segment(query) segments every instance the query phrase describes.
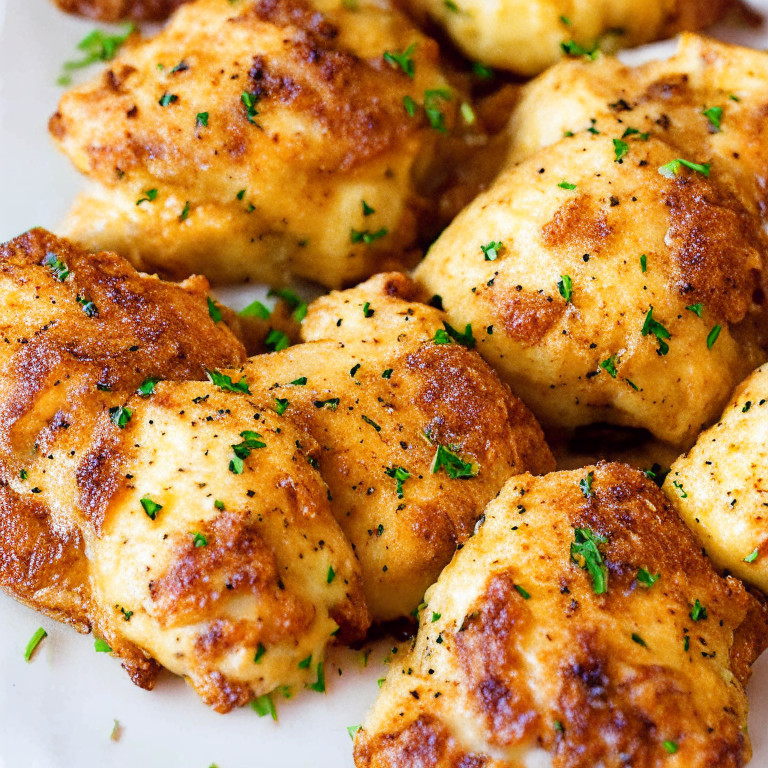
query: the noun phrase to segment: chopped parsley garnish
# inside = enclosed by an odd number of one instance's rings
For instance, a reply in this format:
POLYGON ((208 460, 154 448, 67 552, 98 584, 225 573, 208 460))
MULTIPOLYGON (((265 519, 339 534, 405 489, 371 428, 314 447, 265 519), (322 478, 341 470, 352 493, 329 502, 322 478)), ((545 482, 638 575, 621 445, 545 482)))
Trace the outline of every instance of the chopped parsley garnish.
POLYGON ((695 622, 707 619, 707 611, 705 607, 701 604, 699 599, 697 598, 695 602, 689 615, 691 619, 695 622))
POLYGON ((522 586, 515 584, 514 587, 517 592, 526 600, 530 599, 530 593, 527 592, 522 586))
POLYGON ((165 107, 176 102, 178 100, 178 96, 175 94, 171 94, 166 92, 161 97, 158 102, 161 107, 165 107))
POLYGON ((409 117, 413 117, 415 115, 417 104, 413 98, 407 95, 403 99, 403 103, 405 110, 409 117))
POLYGON ((742 409, 742 413, 745 413, 749 411, 752 405, 752 401, 746 401, 746 402, 742 409))
POLYGON ((218 500, 214 500, 213 504, 216 509, 222 511, 226 508, 223 501, 216 499, 218 500))
MULTIPOLYGON (((347 726, 347 731, 351 739, 354 741, 356 733, 361 729, 362 725, 347 726)), ((450 2, 450 0, 446 0, 446 2, 450 2)))
POLYGON ((289 383, 293 384, 291 385, 300 386, 304 386, 306 385, 308 380, 307 377, 301 377, 289 383))
POLYGON ((617 355, 614 353, 608 358, 599 363, 599 367, 603 369, 609 373, 611 377, 615 379, 617 374, 616 361, 617 355))
POLYGON ((262 658, 266 652, 266 647, 260 642, 255 652, 254 662, 257 664, 261 663, 262 658))
POLYGON ((556 719, 553 723, 553 727, 556 732, 563 733, 564 731, 564 727, 561 721, 557 720, 556 719))
POLYGON ((206 369, 207 378, 216 386, 225 391, 248 394, 251 394, 246 377, 244 376, 236 383, 233 382, 230 376, 221 373, 217 371, 206 369))
POLYGON ((250 455, 251 451, 256 449, 265 448, 266 444, 262 439, 262 435, 257 432, 250 430, 245 430, 239 434, 243 439, 242 443, 230 445, 237 457, 244 459, 250 455))
POLYGON ((330 398, 326 400, 318 400, 314 401, 314 406, 317 408, 326 408, 332 411, 336 410, 341 400, 337 397, 338 398, 330 398))
POLYGON ((644 475, 655 482, 657 486, 661 487, 670 471, 670 469, 663 470, 661 466, 657 463, 654 463, 651 468, 642 470, 644 475))
POLYGON ((145 398, 151 396, 154 392, 156 384, 160 381, 156 378, 146 378, 140 385, 137 390, 137 391, 140 396, 145 398))
POLYGON ((308 687, 312 690, 322 693, 326 692, 326 686, 324 672, 324 666, 322 662, 319 662, 317 668, 317 678, 316 682, 309 685, 308 687))
POLYGON ((289 406, 291 402, 287 399, 281 398, 275 398, 275 406, 274 411, 279 415, 283 415, 289 406))
POLYGON ((19 476, 21 480, 25 480, 28 479, 28 473, 27 469, 23 468, 20 471, 19 476))
POLYGON ((124 406, 117 406, 109 409, 110 421, 121 429, 125 428, 125 427, 131 419, 133 414, 133 410, 124 406))
POLYGON ((96 638, 94 643, 95 651, 98 653, 111 653, 112 649, 108 643, 104 639, 100 638, 96 638))
MULTIPOLYGON (((124 29, 123 34, 111 35, 101 30, 97 29, 90 33, 78 43, 77 48, 85 54, 84 59, 65 62, 63 66, 65 73, 89 66, 95 62, 111 60, 126 40, 136 29, 135 24, 129 24, 124 29)), ((70 75, 65 74, 57 80, 59 85, 68 85, 71 81, 70 75)))
POLYGON ((154 521, 156 518, 157 514, 164 506, 155 502, 146 494, 140 501, 142 508, 150 519, 154 521))
POLYGON ((442 467, 451 479, 463 479, 477 476, 479 469, 473 462, 466 462, 461 459, 459 455, 445 446, 439 444, 430 468, 432 473, 436 474, 442 467))
POLYGON ((285 333, 277 329, 271 328, 265 339, 265 346, 270 350, 276 352, 284 350, 290 346, 290 339, 285 333))
POLYGON ((680 497, 683 498, 687 498, 688 496, 687 492, 684 489, 682 485, 679 481, 675 480, 673 480, 673 486, 677 488, 680 493, 680 497))
POLYGON ((599 549, 599 544, 607 544, 607 539, 585 528, 576 528, 574 532, 574 541, 571 545, 570 552, 571 558, 575 563, 589 572, 593 581, 593 591, 598 595, 607 592, 608 571, 599 549))
POLYGON ((699 164, 691 162, 681 158, 677 158, 669 163, 660 167, 658 173, 667 178, 673 178, 677 176, 680 170, 681 166, 700 173, 706 177, 710 176, 709 175, 711 164, 699 164))
POLYGON ((655 576, 645 569, 644 568, 640 568, 637 574, 637 581, 641 584, 648 588, 652 587, 655 582, 660 578, 660 574, 656 574, 655 576))
POLYGON ((424 98, 424 106, 425 112, 432 128, 443 133, 447 133, 444 116, 443 112, 439 109, 440 101, 443 100, 449 101, 451 98, 451 92, 446 89, 434 89, 425 91, 424 98))
POLYGON ((156 188, 147 190, 143 193, 144 197, 140 198, 136 203, 137 206, 144 202, 152 202, 156 199, 158 194, 158 190, 156 188))
POLYGON ((740 102, 740 98, 734 94, 729 94, 729 99, 730 99, 736 102, 740 102))
POLYGON ((206 547, 208 545, 208 541, 206 537, 202 534, 198 532, 193 532, 193 543, 196 548, 202 547, 206 547))
POLYGON ((259 99, 258 95, 244 91, 241 95, 241 100, 246 110, 246 114, 248 121, 252 124, 257 125, 253 118, 259 114, 256 108, 259 99))
POLYGON ((84 297, 78 295, 75 300, 82 306, 83 310, 88 317, 94 317, 98 315, 98 309, 93 301, 88 300, 84 297))
POLYGON ((52 252, 48 252, 44 258, 43 263, 52 273, 56 279, 63 282, 69 276, 70 272, 67 266, 57 255, 52 252))
POLYGON ((438 329, 435 334, 432 340, 434 344, 449 344, 453 342, 449 334, 443 329, 438 329))
POLYGON ((578 187, 576 186, 578 185, 563 181, 556 185, 560 188, 567 190, 574 190, 578 187))
POLYGON ((431 623, 435 623, 436 622, 441 618, 441 614, 433 611, 431 619, 431 623))
POLYGON ((367 416, 363 414, 361 417, 363 421, 373 427, 377 432, 381 432, 381 426, 367 416))
POLYGON ((395 53, 387 51, 383 54, 383 59, 396 68, 400 67, 405 74, 412 79, 415 77, 415 64, 412 55, 416 47, 415 43, 410 46, 402 53, 395 53))
POLYGON ((592 489, 594 478, 594 473, 595 472, 591 471, 578 483, 584 497, 587 498, 593 497, 594 493, 592 489))
POLYGON ((282 289, 271 289, 267 292, 269 297, 277 296, 287 303, 292 313, 292 317, 296 322, 300 322, 306 317, 308 306, 302 299, 289 289, 284 288, 282 289))
POLYGON ((622 163, 622 158, 628 153, 629 149, 629 145, 625 142, 620 139, 614 139, 613 138, 614 154, 615 152, 614 162, 622 163))
POLYGON ((47 636, 47 632, 41 627, 36 630, 29 642, 26 648, 25 655, 25 660, 29 663, 39 645, 47 636))
POLYGON ((621 137, 622 139, 633 136, 637 136, 637 138, 643 141, 647 141, 649 137, 649 133, 641 133, 638 129, 631 127, 627 127, 621 137))
POLYGON ((684 638, 684 651, 688 653, 690 646, 690 638, 687 634, 684 638))
POLYGON ((503 249, 503 241, 490 241, 489 243, 480 246, 481 252, 483 253, 485 261, 494 261, 498 258, 500 249, 503 249))
POLYGON ((642 646, 643 647, 647 647, 647 645, 640 635, 636 633, 632 633, 631 638, 634 642, 642 646))
POLYGON ((560 42, 561 49, 566 55, 574 57, 584 56, 591 60, 595 60, 599 52, 598 44, 596 44, 590 49, 585 48, 573 40, 560 42))
POLYGON ((327 582, 328 584, 332 583, 336 575, 336 573, 331 565, 329 567, 327 575, 327 582))
POLYGON ((371 309, 369 302, 365 302, 362 308, 363 316, 367 319, 374 315, 375 310, 371 309))
POLYGON ((361 364, 357 363, 350 370, 350 376, 354 378, 361 366, 361 364))
POLYGON ((376 240, 382 238, 388 234, 387 228, 382 228, 375 232, 370 232, 369 230, 359 231, 352 228, 350 235, 351 242, 354 244, 361 243, 370 244, 376 240))
POLYGON ((251 708, 261 717, 268 715, 270 715, 274 721, 277 721, 277 714, 275 705, 269 693, 256 698, 251 701, 251 708))
POLYGON ((642 254, 640 258, 641 271, 646 274, 647 268, 647 256, 646 254, 642 254))
POLYGON ((390 379, 393 372, 393 369, 389 368, 389 369, 384 370, 382 374, 382 378, 389 379, 390 379))
POLYGON ((714 107, 706 108, 701 112, 707 118, 709 122, 714 128, 716 133, 721 131, 722 107, 714 107))
POLYGON ((239 312, 239 316, 244 317, 255 317, 261 319, 268 319, 271 313, 269 309, 265 306, 260 301, 256 300, 239 312))
POLYGON ((572 280, 570 276, 566 275, 561 275, 561 278, 557 285, 560 294, 566 303, 570 302, 572 295, 572 280))
POLYGON ((708 349, 711 349, 718 337, 720 333, 721 329, 721 325, 715 325, 711 330, 708 335, 706 341, 708 349))
POLYGON ((756 548, 742 560, 747 563, 751 563, 755 562, 758 558, 759 554, 759 549, 756 548))
POLYGON ((678 750, 678 745, 675 741, 667 740, 663 742, 664 749, 670 754, 675 754, 678 750))
POLYGON ((384 470, 386 475, 396 480, 396 493, 399 499, 402 499, 404 495, 403 488, 403 483, 410 478, 410 473, 402 467, 398 466, 393 466, 384 470))
POLYGON ((222 321, 222 314, 220 310, 216 304, 209 295, 207 298, 207 303, 209 315, 212 320, 217 323, 222 321))
POLYGON ((361 200, 362 206, 363 216, 367 216, 371 215, 375 213, 375 209, 368 205, 365 200, 361 200))
POLYGON ((189 201, 186 201, 184 208, 179 216, 179 222, 183 222, 187 219, 189 215, 190 205, 189 201))
POLYGON ((208 127, 209 112, 202 112, 197 114, 196 119, 196 126, 208 127))
POLYGON ((641 332, 643 337, 652 334, 656 337, 658 344, 657 354, 661 356, 666 355, 669 350, 669 345, 664 341, 671 338, 669 331, 660 323, 653 318, 653 306, 651 306, 646 316, 641 332))
POLYGON ((454 340, 458 343, 470 349, 474 348, 475 344, 475 340, 472 331, 471 323, 467 324, 463 333, 459 332, 446 322, 444 322, 444 329, 449 339, 448 341, 438 341, 438 335, 442 332, 438 330, 433 339, 434 343, 450 343, 450 339, 454 340))
POLYGON ((479 62, 473 62, 471 67, 473 74, 482 79, 490 79, 494 77, 494 72, 492 68, 479 62))

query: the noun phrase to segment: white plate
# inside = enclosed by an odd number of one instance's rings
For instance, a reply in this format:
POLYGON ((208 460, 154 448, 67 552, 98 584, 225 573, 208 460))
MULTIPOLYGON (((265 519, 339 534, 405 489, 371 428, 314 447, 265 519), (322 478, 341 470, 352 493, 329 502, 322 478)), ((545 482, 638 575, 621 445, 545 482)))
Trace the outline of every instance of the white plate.
MULTIPOLYGON (((279 722, 258 718, 249 707, 223 717, 206 708, 183 682, 163 674, 154 692, 148 693, 132 686, 116 660, 94 652, 93 639, 43 618, 0 593, 0 768, 80 767, 207 768, 214 762, 221 768, 349 768, 352 763, 348 726, 359 724, 377 694, 376 679, 386 673, 382 660, 393 642, 379 643, 365 669, 357 652, 333 651, 328 661, 328 695, 305 692, 289 702, 279 702, 279 722), (28 640, 40 625, 50 633, 29 665, 22 658, 28 640), (109 740, 115 718, 123 726, 119 742, 109 740)), ((68 161, 51 146, 46 124, 62 91, 55 83, 64 60, 74 58, 75 46, 95 25, 59 13, 48 0, 0 0, 0 242, 39 224, 53 229, 83 183, 68 161)), ((751 704, 750 727, 755 753, 752 767, 768 768, 768 654, 757 665, 749 690, 751 704)), ((712 31, 717 37, 761 48, 768 47, 768 31, 725 26, 712 31)), ((624 55, 630 61, 670 54, 673 44, 663 43, 624 55)), ((246 301, 241 292, 225 291, 227 298, 240 307, 246 301)), ((752 4, 768 12, 768 0, 755 0, 752 4)))

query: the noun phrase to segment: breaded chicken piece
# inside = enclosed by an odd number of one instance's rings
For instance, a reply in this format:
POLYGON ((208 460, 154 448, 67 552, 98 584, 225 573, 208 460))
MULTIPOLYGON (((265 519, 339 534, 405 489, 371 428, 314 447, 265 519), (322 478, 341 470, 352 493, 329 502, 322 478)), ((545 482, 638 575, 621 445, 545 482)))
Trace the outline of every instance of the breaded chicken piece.
POLYGON ((511 479, 486 511, 484 522, 429 592, 414 645, 389 672, 378 700, 356 737, 355 761, 358 768, 391 768, 402 766, 512 768, 550 763, 556 768, 685 766, 689 768, 738 768, 752 755, 747 730, 747 700, 744 689, 752 663, 766 643, 766 609, 733 578, 720 578, 662 492, 639 472, 620 464, 601 464, 576 471, 511 479))
POLYGON ((0 385, 0 470, 2 587, 19 600, 105 639, 138 685, 151 688, 160 663, 190 680, 206 702, 222 712, 281 686, 322 685, 322 651, 336 634, 348 641, 361 637, 369 623, 358 562, 329 510, 327 488, 315 467, 317 447, 307 433, 271 413, 270 398, 215 370, 243 362, 243 348, 224 323, 214 322, 204 294, 205 281, 191 282, 187 289, 139 275, 114 254, 88 255, 38 229, 3 247, 0 255, 3 338, 0 385), (188 384, 179 380, 207 378, 211 380, 188 384))
POLYGON ((764 592, 768 592, 768 455, 766 448, 768 429, 768 366, 763 366, 746 379, 738 388, 718 423, 700 435, 693 448, 673 464, 664 486, 665 491, 717 567, 735 575, 764 592))
POLYGON ((701 428, 716 419, 737 383, 766 359, 766 238, 756 206, 746 209, 726 173, 700 164, 710 158, 690 153, 681 164, 679 150, 654 135, 621 137, 625 126, 615 126, 609 131, 583 132, 545 147, 503 174, 447 227, 414 274, 429 293, 440 295, 450 323, 460 329, 470 322, 481 352, 546 427, 567 428, 603 422, 647 429, 658 439, 688 448, 701 428))
POLYGON ((510 147, 507 163, 512 165, 561 140, 565 134, 596 130, 618 137, 632 143, 647 133, 672 145, 684 159, 711 164, 711 173, 727 183, 750 211, 756 209, 764 217, 768 211, 768 188, 764 182, 768 172, 768 142, 765 115, 768 108, 768 54, 754 49, 732 45, 688 33, 681 36, 675 56, 632 68, 609 56, 591 62, 578 59, 565 60, 526 86, 513 112, 508 128, 510 147))
POLYGON ((76 14, 101 21, 113 22, 125 19, 131 19, 139 21, 159 21, 164 19, 172 13, 176 8, 188 0, 54 0, 57 6, 62 10, 68 13, 76 14))
POLYGON ((731 0, 650 0, 641 4, 630 0, 465 0, 415 0, 414 7, 441 25, 468 58, 527 76, 537 75, 561 58, 565 52, 573 54, 591 54, 598 48, 607 53, 673 36, 683 30, 703 29, 714 23, 731 4, 731 0))
POLYGON ((331 492, 331 508, 360 560, 368 605, 374 622, 409 616, 461 544, 467 540, 484 508, 509 477, 525 472, 541 473, 554 469, 554 462, 535 418, 476 353, 457 343, 434 343, 433 338, 445 333, 442 312, 417 302, 415 285, 401 273, 376 276, 359 287, 319 299, 311 305, 301 330, 307 342, 270 356, 252 358, 244 369, 252 388, 271 392, 274 409, 305 428, 321 446, 317 465, 331 492))
POLYGON ((233 5, 229 0, 200 0, 181 9, 159 36, 125 48, 98 79, 66 92, 49 126, 55 141, 94 183, 75 204, 61 232, 90 248, 115 250, 138 266, 179 278, 198 272, 216 283, 256 280, 278 285, 297 275, 334 288, 366 277, 388 266, 402 268, 414 262, 417 218, 428 203, 418 192, 428 179, 434 144, 452 124, 457 102, 440 70, 437 45, 386 3, 363 0, 351 11, 339 0, 247 0, 233 5))

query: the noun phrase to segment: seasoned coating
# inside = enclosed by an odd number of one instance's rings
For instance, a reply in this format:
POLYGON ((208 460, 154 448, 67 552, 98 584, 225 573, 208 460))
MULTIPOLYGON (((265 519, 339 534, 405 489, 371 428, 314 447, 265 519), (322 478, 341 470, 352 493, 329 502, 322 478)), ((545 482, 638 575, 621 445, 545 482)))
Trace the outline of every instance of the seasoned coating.
POLYGON ((641 4, 631 0, 484 0, 459 0, 449 3, 439 0, 415 0, 414 7, 440 24, 467 57, 523 75, 532 76, 540 73, 563 56, 562 44, 577 43, 579 49, 591 52, 598 48, 607 53, 673 36, 683 30, 704 29, 715 22, 731 4, 731 0, 649 0, 641 4))
POLYGON ((311 305, 302 329, 306 343, 273 355, 252 358, 244 369, 253 389, 271 392, 275 408, 284 409, 284 417, 303 426, 321 446, 317 465, 331 492, 331 508, 360 560, 368 605, 374 622, 409 616, 459 546, 469 537, 484 508, 509 477, 527 471, 542 474, 555 466, 536 420, 476 353, 456 343, 438 345, 431 340, 443 326, 443 313, 415 301, 415 285, 400 273, 376 276, 358 288, 321 298, 311 305), (465 463, 473 476, 452 478, 446 468, 432 469, 437 451, 447 447, 465 463), (390 476, 399 469, 407 472, 405 480, 390 476))
POLYGON ((688 448, 701 428, 716 419, 736 384, 766 359, 766 238, 756 204, 748 208, 729 174, 714 163, 709 174, 682 166, 666 177, 659 170, 681 157, 694 163, 709 162, 708 153, 681 155, 679 149, 655 135, 621 137, 628 124, 602 128, 596 133, 585 131, 546 146, 503 174, 446 229, 414 274, 430 294, 440 294, 450 323, 459 329, 471 322, 480 351, 547 427, 570 428, 599 421, 646 429, 659 439, 688 448))
POLYGON ((248 0, 234 5, 226 0, 202 0, 181 8, 167 27, 154 38, 125 48, 100 77, 65 94, 49 126, 55 141, 93 182, 62 225, 62 233, 92 248, 115 250, 138 266, 179 278, 198 272, 216 283, 256 280, 277 285, 296 275, 336 288, 391 266, 402 268, 414 263, 417 216, 427 204, 418 191, 428 180, 433 149, 443 126, 450 129, 457 103, 440 71, 437 46, 385 3, 363 0, 351 11, 339 0, 248 0), (401 64, 383 58, 386 52, 400 58, 401 64), (412 99, 413 116, 403 102, 412 99))
POLYGON ((590 63, 576 58, 562 62, 525 87, 508 126, 510 142, 508 161, 511 165, 530 157, 543 147, 559 142, 566 132, 579 133, 591 128, 619 137, 629 128, 661 138, 676 149, 679 157, 711 164, 711 173, 734 190, 745 207, 768 215, 768 188, 764 182, 768 171, 768 142, 766 122, 768 111, 768 56, 765 52, 728 44, 688 33, 680 37, 676 54, 670 58, 631 68, 609 56, 590 63))
POLYGON ((544 763, 549 752, 554 768, 685 766, 689 768, 738 768, 750 759, 745 688, 751 664, 765 645, 766 612, 735 578, 720 578, 661 491, 639 472, 619 464, 601 464, 576 471, 511 479, 487 509, 483 523, 429 591, 414 645, 389 672, 378 700, 356 737, 355 760, 358 768, 392 768, 403 766, 511 768, 544 763), (603 562, 572 552, 573 542, 587 531, 603 562), (587 566, 590 561, 606 578, 607 590, 599 594, 587 566))
POLYGON ((763 366, 746 379, 738 388, 717 424, 701 434, 693 448, 674 463, 664 485, 664 489, 717 568, 731 573, 764 592, 768 592, 768 503, 766 483, 768 476, 767 434, 768 430, 768 366, 763 366))
POLYGON ((180 5, 188 0, 54 0, 57 6, 62 10, 68 13, 76 14, 101 21, 114 22, 123 19, 132 19, 138 21, 160 21, 169 15, 180 5))
POLYGON ((348 641, 361 637, 369 623, 359 565, 328 507, 328 490, 312 464, 316 447, 309 435, 289 423, 275 424, 265 395, 224 391, 210 382, 186 383, 179 379, 203 379, 208 371, 243 362, 243 348, 225 325, 210 318, 202 279, 187 281, 186 289, 138 274, 120 258, 109 254, 90 255, 37 229, 1 249, 2 375, 0 379, 0 535, 1 588, 29 605, 105 639, 137 684, 151 689, 160 663, 189 679, 206 702, 223 712, 280 686, 317 685, 323 650, 336 630, 348 641), (229 470, 229 462, 241 458, 242 472, 229 470), (266 649, 257 665, 254 660, 261 645, 266 649))

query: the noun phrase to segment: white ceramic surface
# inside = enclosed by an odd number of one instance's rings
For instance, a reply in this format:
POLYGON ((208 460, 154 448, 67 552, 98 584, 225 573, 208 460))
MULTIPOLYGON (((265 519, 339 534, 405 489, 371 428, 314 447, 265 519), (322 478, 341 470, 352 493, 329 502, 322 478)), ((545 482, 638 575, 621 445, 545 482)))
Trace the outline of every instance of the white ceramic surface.
MULTIPOLYGON (((165 674, 150 694, 132 686, 116 660, 94 652, 93 638, 43 618, 0 593, 0 768, 101 768, 105 766, 153 768, 207 768, 213 763, 222 768, 350 768, 352 764, 348 726, 360 723, 377 693, 376 679, 386 673, 382 661, 393 642, 379 642, 365 668, 358 652, 334 651, 328 661, 328 692, 325 696, 309 691, 279 705, 279 723, 257 716, 249 707, 223 717, 207 709, 184 683, 165 674), (50 633, 30 665, 22 657, 28 640, 40 625, 50 633), (120 722, 122 734, 118 742, 110 740, 114 719, 120 722)), ((62 90, 55 84, 63 62, 74 57, 76 43, 95 25, 59 13, 48 0, 0 0, 0 242, 37 225, 55 227, 83 182, 48 140, 47 123, 62 90)), ((752 767, 768 768, 768 653, 757 665, 749 690, 751 702, 750 726, 755 752, 752 767)), ((736 26, 722 26, 713 32, 724 39, 763 48, 768 47, 768 29, 752 30, 736 26)), ((665 43, 624 54, 629 62, 670 53, 673 44, 665 43)), ((258 289, 222 291, 222 297, 241 307, 258 289)), ((753 4, 768 12, 768 0, 754 0, 753 4)))

